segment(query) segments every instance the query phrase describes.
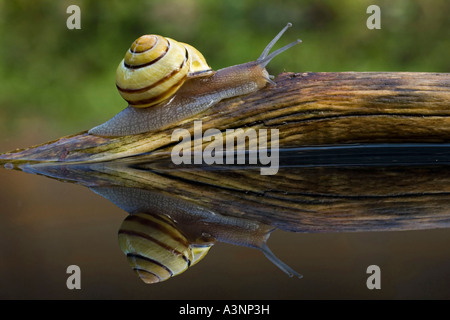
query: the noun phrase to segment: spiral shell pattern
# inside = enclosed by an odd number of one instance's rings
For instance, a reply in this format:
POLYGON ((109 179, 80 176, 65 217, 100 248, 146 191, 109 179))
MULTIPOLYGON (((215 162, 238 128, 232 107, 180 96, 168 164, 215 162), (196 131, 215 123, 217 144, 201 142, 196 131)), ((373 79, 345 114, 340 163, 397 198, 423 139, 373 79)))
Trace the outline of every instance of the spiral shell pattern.
POLYGON ((145 283, 157 283, 168 279, 183 272, 203 258, 210 249, 211 244, 190 244, 183 233, 179 231, 173 221, 165 216, 142 213, 138 213, 129 216, 125 219, 119 231, 119 245, 122 251, 126 254, 128 262, 132 268, 145 283))
POLYGON ((213 72, 200 52, 191 46, 168 38, 157 35, 144 35, 133 42, 117 69, 116 76, 116 85, 121 95, 131 106, 136 107, 143 108, 158 104, 174 95, 175 93, 189 77, 207 76, 213 72))

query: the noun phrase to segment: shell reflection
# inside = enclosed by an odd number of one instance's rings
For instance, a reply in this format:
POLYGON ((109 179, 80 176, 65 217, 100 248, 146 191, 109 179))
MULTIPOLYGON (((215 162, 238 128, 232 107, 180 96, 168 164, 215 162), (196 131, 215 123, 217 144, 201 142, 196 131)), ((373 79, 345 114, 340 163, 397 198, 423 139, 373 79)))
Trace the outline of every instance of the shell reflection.
POLYGON ((183 233, 178 230, 174 222, 165 216, 142 213, 130 215, 123 222, 118 235, 120 248, 126 254, 128 262, 132 268, 145 283, 155 283, 164 281, 185 271, 190 267, 194 265, 206 255, 213 243, 207 242, 191 243, 183 233))

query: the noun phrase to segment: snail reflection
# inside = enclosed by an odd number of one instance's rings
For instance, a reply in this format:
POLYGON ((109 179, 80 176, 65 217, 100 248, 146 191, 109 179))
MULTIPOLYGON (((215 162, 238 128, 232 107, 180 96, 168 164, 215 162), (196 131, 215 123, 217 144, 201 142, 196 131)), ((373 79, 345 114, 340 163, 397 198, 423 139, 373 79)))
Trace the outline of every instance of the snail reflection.
POLYGON ((124 221, 119 231, 119 241, 120 247, 125 254, 130 265, 144 282, 149 283, 161 282, 181 273, 201 260, 216 242, 221 242, 258 249, 262 251, 267 258, 288 275, 300 277, 302 276, 277 258, 267 246, 267 241, 274 227, 255 220, 246 219, 241 217, 225 216, 191 203, 168 195, 158 194, 149 190, 118 187, 92 188, 95 192, 103 196, 131 214, 124 221))

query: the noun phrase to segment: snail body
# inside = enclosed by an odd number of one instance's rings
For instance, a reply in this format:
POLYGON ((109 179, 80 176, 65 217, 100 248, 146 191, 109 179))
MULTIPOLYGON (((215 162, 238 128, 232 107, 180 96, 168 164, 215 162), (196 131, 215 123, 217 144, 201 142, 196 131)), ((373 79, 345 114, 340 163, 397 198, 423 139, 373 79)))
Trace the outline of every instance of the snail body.
POLYGON ((141 37, 135 41, 118 67, 116 85, 129 106, 108 121, 90 130, 89 134, 104 136, 120 136, 138 134, 156 130, 190 117, 202 112, 224 99, 230 98, 251 93, 265 87, 267 83, 273 83, 265 67, 274 57, 300 42, 300 40, 291 43, 269 54, 269 51, 291 24, 289 22, 266 47, 260 57, 254 61, 213 71, 209 66, 201 53, 191 46, 171 39, 153 35, 141 37))

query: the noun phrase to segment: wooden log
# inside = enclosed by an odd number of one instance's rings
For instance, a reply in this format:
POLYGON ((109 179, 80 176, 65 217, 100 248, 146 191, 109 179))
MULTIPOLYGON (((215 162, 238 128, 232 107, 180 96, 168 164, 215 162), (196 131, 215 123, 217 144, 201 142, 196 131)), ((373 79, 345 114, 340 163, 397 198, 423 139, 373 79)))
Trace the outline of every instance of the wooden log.
POLYGON ((294 148, 312 145, 330 145, 356 143, 397 143, 401 142, 428 143, 444 143, 450 141, 450 74, 446 73, 379 72, 344 72, 340 73, 283 73, 276 80, 277 86, 269 86, 253 94, 224 101, 198 115, 170 125, 157 131, 136 135, 112 138, 89 135, 85 132, 33 147, 1 154, 0 161, 15 164, 32 161, 41 162, 95 162, 108 161, 147 153, 155 157, 169 153, 174 144, 170 137, 175 128, 184 128, 193 133, 193 120, 202 120, 203 130, 214 128, 224 131, 229 128, 279 129, 279 148, 294 148))

